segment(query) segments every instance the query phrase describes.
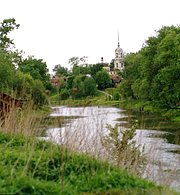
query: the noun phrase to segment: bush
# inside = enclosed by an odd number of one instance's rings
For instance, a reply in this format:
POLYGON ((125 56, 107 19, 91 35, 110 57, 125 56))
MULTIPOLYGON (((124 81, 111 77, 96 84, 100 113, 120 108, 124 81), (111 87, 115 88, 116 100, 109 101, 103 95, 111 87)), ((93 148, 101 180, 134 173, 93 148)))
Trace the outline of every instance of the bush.
POLYGON ((64 88, 60 90, 60 98, 61 100, 65 100, 68 99, 70 94, 68 89, 66 88, 64 88))
POLYGON ((137 125, 133 125, 132 128, 124 130, 119 128, 117 123, 114 128, 108 124, 109 134, 105 136, 102 140, 102 145, 104 146, 110 157, 110 159, 113 159, 113 163, 119 167, 127 170, 133 173, 138 174, 142 171, 143 165, 145 164, 146 160, 145 156, 140 151, 139 146, 136 146, 136 142, 133 139, 135 135, 137 125))
POLYGON ((113 99, 116 100, 120 100, 120 93, 116 90, 114 90, 113 95, 113 99))
POLYGON ((87 96, 92 96, 96 94, 96 83, 94 79, 90 77, 86 77, 84 81, 84 95, 87 96))

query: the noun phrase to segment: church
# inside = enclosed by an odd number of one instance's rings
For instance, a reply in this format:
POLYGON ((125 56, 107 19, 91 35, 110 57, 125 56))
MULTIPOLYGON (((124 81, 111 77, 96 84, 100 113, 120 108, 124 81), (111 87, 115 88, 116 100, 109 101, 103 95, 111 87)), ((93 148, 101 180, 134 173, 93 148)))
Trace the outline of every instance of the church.
POLYGON ((124 57, 124 53, 122 48, 120 47, 119 38, 119 32, 118 34, 118 44, 116 49, 115 50, 115 58, 113 60, 113 66, 112 68, 112 64, 106 63, 103 61, 103 57, 101 57, 101 64, 103 64, 103 68, 111 75, 115 75, 117 72, 118 71, 123 71, 124 67, 124 63, 123 61, 124 57))
POLYGON ((119 83, 120 83, 122 79, 118 74, 119 70, 120 71, 122 72, 124 68, 124 61, 123 63, 124 58, 124 54, 123 50, 120 46, 119 39, 119 32, 118 34, 118 44, 116 49, 115 50, 115 57, 112 61, 111 64, 107 63, 106 64, 103 60, 103 57, 101 57, 101 64, 103 64, 103 69, 105 69, 107 71, 111 78, 113 83, 114 83, 114 87, 115 86, 119 83))
POLYGON ((114 69, 117 69, 121 71, 124 69, 124 65, 123 61, 124 55, 122 48, 120 48, 119 39, 119 32, 118 34, 118 46, 115 50, 115 54, 114 65, 114 69))

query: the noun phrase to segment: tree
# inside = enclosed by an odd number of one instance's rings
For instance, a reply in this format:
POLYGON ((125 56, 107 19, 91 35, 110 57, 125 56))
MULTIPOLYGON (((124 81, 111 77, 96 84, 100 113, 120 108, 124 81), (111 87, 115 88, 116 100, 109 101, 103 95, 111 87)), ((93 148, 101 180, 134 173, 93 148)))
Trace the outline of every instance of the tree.
POLYGON ((56 76, 67 76, 68 74, 68 69, 64 67, 59 64, 57 66, 56 64, 53 70, 53 72, 54 72, 56 76))
POLYGON ((66 83, 67 90, 68 89, 72 89, 73 87, 73 83, 75 76, 73 75, 69 76, 68 77, 66 83))
POLYGON ((85 56, 84 56, 80 58, 78 57, 73 57, 69 59, 69 63, 72 69, 72 71, 73 75, 77 76, 78 75, 81 73, 81 69, 82 71, 84 70, 83 67, 86 66, 87 66, 86 59, 87 61, 87 57, 85 56))
POLYGON ((110 87, 111 87, 112 83, 111 79, 108 73, 106 72, 108 71, 102 70, 100 72, 99 70, 96 74, 95 79, 96 77, 96 82, 98 86, 98 89, 102 90, 103 89, 110 87))
POLYGON ((130 98, 134 97, 133 91, 131 87, 132 87, 132 81, 125 79, 118 85, 118 88, 122 97, 125 98, 129 98, 130 96, 130 98))
POLYGON ((16 93, 16 96, 19 98, 26 99, 30 99, 32 96, 32 88, 33 90, 34 81, 30 74, 27 73, 25 74, 20 71, 16 71, 15 76, 15 78, 13 84, 13 88, 16 93))
POLYGON ((91 76, 95 79, 96 73, 99 71, 103 69, 103 65, 100 63, 96 63, 98 64, 94 64, 90 65, 90 72, 91 76))
POLYGON ((87 59, 87 56, 84 56, 80 58, 78 57, 73 57, 69 59, 69 63, 71 67, 76 66, 80 66, 88 64, 86 63, 87 59))
POLYGON ((166 108, 171 108, 175 107, 179 105, 179 88, 178 86, 180 81, 179 81, 180 57, 180 35, 180 27, 171 26, 169 27, 163 27, 155 33, 156 35, 148 38, 143 47, 139 52, 126 55, 124 62, 125 62, 125 68, 123 72, 123 82, 121 82, 119 88, 123 97, 130 97, 137 98, 141 100, 150 100, 156 103, 156 105, 166 108))
POLYGON ((46 63, 45 61, 44 63, 42 59, 36 59, 31 56, 29 56, 29 57, 25 59, 22 63, 19 64, 19 70, 24 73, 29 73, 32 77, 32 78, 36 80, 36 79, 42 81, 42 82, 45 87, 48 86, 50 78, 49 79, 49 75, 46 63))
POLYGON ((176 107, 180 105, 180 98, 179 100, 180 94, 180 81, 179 77, 180 73, 180 64, 179 64, 175 66, 169 66, 162 69, 159 72, 154 79, 152 84, 151 97, 155 103, 162 107, 171 108, 172 108, 176 107))
POLYGON ((76 76, 78 76, 80 73, 80 67, 78 65, 74 65, 72 69, 72 74, 76 76))
POLYGON ((74 78, 73 83, 72 94, 74 98, 80 98, 84 96, 84 82, 85 76, 83 75, 79 75, 74 78))
POLYGON ((90 69, 89 65, 84 65, 86 66, 81 66, 79 67, 80 73, 81 74, 82 74, 86 75, 91 73, 90 70, 90 69))
POLYGON ((86 77, 84 81, 84 95, 87 96, 92 96, 96 94, 96 89, 97 91, 96 87, 96 83, 94 79, 90 77, 86 77))
POLYGON ((70 58, 68 63, 69 63, 71 67, 76 66, 78 66, 80 61, 79 57, 73 57, 71 58, 70 58))
POLYGON ((0 24, 0 48, 4 50, 6 50, 12 46, 14 46, 14 44, 13 40, 8 37, 8 34, 15 29, 18 29, 20 25, 18 24, 16 24, 16 20, 14 18, 10 18, 8 19, 4 19, 0 24))
POLYGON ((45 93, 45 88, 43 84, 40 80, 37 79, 33 81, 32 92, 32 100, 33 100, 35 105, 39 107, 43 105, 46 101, 46 97, 44 91, 45 93))
POLYGON ((0 92, 5 92, 5 91, 7 92, 12 90, 12 86, 14 81, 14 78, 15 70, 9 55, 6 51, 0 50, 0 92))
POLYGON ((114 59, 112 59, 110 63, 110 68, 114 68, 114 59))

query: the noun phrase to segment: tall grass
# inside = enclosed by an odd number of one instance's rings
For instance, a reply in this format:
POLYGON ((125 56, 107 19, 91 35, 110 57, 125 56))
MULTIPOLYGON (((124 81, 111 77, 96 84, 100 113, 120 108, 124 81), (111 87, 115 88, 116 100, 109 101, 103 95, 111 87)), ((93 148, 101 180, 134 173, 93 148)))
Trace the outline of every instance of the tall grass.
POLYGON ((1 126, 0 131, 1 131, 12 134, 19 134, 27 136, 36 136, 41 134, 42 132, 40 129, 41 125, 40 125, 43 119, 44 118, 38 117, 37 118, 37 113, 34 109, 33 111, 33 103, 29 102, 25 104, 24 104, 22 108, 19 108, 14 105, 13 104, 9 111, 1 121, 1 126))
MULTIPOLYGON (((26 105, 22 110, 12 109, 11 111, 0 128, 0 151, 2 155, 0 155, 0 194, 79 194, 92 193, 101 194, 105 193, 114 194, 122 193, 127 194, 149 194, 158 193, 162 194, 166 193, 177 194, 170 190, 157 186, 151 182, 146 181, 134 176, 130 176, 127 172, 120 169, 107 162, 103 156, 106 152, 100 144, 98 134, 101 135, 101 128, 96 136, 88 131, 83 132, 75 126, 73 132, 62 131, 57 138, 59 145, 50 141, 46 141, 36 138, 42 134, 42 123, 46 121, 42 118, 37 117, 36 112, 32 109, 32 105, 26 105), (95 147, 91 147, 93 143, 95 147), (98 156, 101 160, 97 160, 98 156), (81 152, 86 154, 79 153, 81 152)), ((61 120, 58 121, 59 126, 63 126, 61 120)))

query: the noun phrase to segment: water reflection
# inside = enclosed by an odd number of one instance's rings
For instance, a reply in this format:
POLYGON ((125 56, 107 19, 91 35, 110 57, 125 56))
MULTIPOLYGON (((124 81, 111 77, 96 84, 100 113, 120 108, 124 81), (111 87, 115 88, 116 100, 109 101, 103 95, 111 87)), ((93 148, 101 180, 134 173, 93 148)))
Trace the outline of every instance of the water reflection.
POLYGON ((127 116, 124 118, 118 119, 120 120, 127 121, 124 126, 126 127, 130 127, 132 125, 132 121, 136 119, 137 120, 139 121, 139 129, 151 129, 158 130, 166 132, 166 133, 154 135, 152 136, 159 136, 166 139, 168 143, 180 145, 180 122, 167 121, 166 117, 162 117, 161 115, 153 113, 141 113, 136 111, 128 110, 129 111, 124 111, 124 114, 127 116))
POLYGON ((149 162, 143 177, 147 177, 159 183, 163 183, 175 188, 180 191, 180 186, 179 182, 180 174, 180 155, 179 153, 180 149, 179 145, 173 143, 180 143, 174 141, 176 136, 177 129, 175 128, 172 130, 168 127, 176 127, 177 125, 174 126, 158 116, 154 116, 149 114, 145 115, 112 107, 66 107, 53 107, 53 111, 50 116, 54 117, 57 116, 70 116, 73 118, 62 127, 49 129, 47 133, 49 137, 58 143, 62 143, 71 144, 73 149, 77 149, 83 151, 91 151, 92 153, 97 152, 101 153, 100 148, 100 139, 101 135, 107 133, 106 125, 110 123, 113 127, 117 123, 124 128, 130 126, 134 118, 139 120, 139 126, 136 133, 137 133, 135 138, 138 144, 144 145, 145 152, 148 156, 149 162))

